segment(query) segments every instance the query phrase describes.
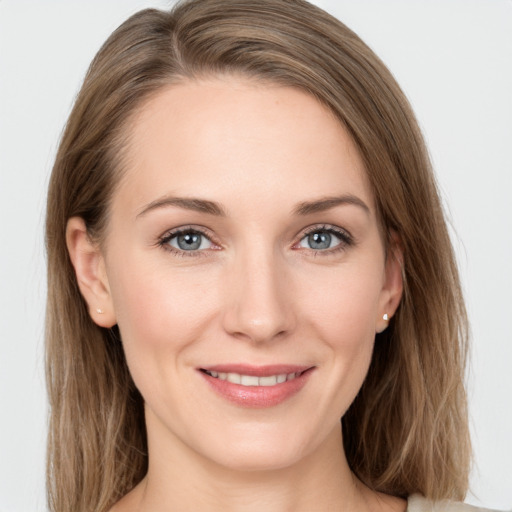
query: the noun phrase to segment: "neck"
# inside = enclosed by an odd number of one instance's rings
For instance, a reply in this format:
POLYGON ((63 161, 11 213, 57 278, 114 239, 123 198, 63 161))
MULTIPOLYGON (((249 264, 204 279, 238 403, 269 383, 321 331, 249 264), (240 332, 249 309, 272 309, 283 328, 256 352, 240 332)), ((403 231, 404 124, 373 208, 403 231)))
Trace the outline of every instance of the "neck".
POLYGON ((114 510, 130 510, 160 512, 175 510, 198 510, 202 508, 214 512, 259 512, 263 509, 267 512, 304 512, 314 510, 336 510, 341 512, 379 510, 373 505, 380 499, 356 479, 349 469, 344 453, 340 428, 333 431, 319 448, 290 466, 268 470, 250 470, 221 466, 197 453, 177 440, 163 444, 156 425, 152 425, 148 441, 150 463, 146 477, 114 510))

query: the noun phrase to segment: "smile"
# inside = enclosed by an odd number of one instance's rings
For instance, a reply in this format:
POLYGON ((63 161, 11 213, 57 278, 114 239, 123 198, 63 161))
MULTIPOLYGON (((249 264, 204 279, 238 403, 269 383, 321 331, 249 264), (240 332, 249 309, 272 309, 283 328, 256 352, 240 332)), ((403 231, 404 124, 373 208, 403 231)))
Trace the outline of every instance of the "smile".
POLYGON ((231 373, 203 370, 204 372, 212 377, 235 384, 251 387, 260 386, 268 387, 287 382, 293 380, 301 375, 303 372, 282 373, 280 374, 265 376, 246 375, 237 373, 231 373))
POLYGON ((291 398, 302 390, 315 368, 310 366, 284 365, 275 365, 260 367, 256 367, 244 365, 220 365, 208 368, 198 368, 199 372, 210 388, 216 395, 233 404, 246 408, 266 408, 276 406, 291 398))

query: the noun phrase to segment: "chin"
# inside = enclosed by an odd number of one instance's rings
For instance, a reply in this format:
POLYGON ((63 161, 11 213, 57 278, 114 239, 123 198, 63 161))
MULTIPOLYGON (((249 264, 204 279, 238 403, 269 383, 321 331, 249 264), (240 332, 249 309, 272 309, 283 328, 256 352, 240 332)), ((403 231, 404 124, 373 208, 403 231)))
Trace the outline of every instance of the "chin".
POLYGON ((245 472, 270 471, 279 470, 293 466, 317 449, 317 443, 308 442, 303 432, 295 432, 300 436, 294 435, 288 430, 282 431, 281 429, 277 432, 270 428, 265 429, 260 427, 259 432, 249 428, 242 436, 240 432, 230 432, 221 440, 214 441, 204 450, 203 455, 226 469, 245 472))

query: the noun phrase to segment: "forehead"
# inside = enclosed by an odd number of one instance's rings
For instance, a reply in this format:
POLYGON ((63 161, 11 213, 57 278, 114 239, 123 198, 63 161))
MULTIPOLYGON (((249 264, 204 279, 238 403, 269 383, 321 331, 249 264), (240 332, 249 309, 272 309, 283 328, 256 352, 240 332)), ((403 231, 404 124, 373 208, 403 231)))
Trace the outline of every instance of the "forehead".
POLYGON ((256 83, 246 79, 228 77, 201 81, 189 81, 167 87, 146 102, 129 124, 125 174, 120 189, 123 201, 131 210, 162 195, 199 196, 230 204, 241 198, 253 197, 284 205, 288 202, 307 200, 307 196, 316 197, 347 193, 358 195, 373 208, 373 201, 362 160, 350 136, 332 112, 310 95, 295 88, 256 83))

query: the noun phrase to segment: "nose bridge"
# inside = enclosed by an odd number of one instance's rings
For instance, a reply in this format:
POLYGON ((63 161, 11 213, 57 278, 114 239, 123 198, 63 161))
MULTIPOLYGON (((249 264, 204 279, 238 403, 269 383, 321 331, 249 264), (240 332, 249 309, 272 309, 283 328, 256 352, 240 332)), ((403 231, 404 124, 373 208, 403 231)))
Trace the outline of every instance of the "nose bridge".
POLYGON ((235 256, 230 272, 226 309, 224 313, 224 325, 226 330, 235 336, 249 339, 255 342, 262 342, 272 340, 277 336, 286 334, 292 330, 295 322, 289 295, 290 291, 286 284, 286 266, 280 254, 271 247, 260 244, 251 244, 251 247, 246 247, 235 256))

